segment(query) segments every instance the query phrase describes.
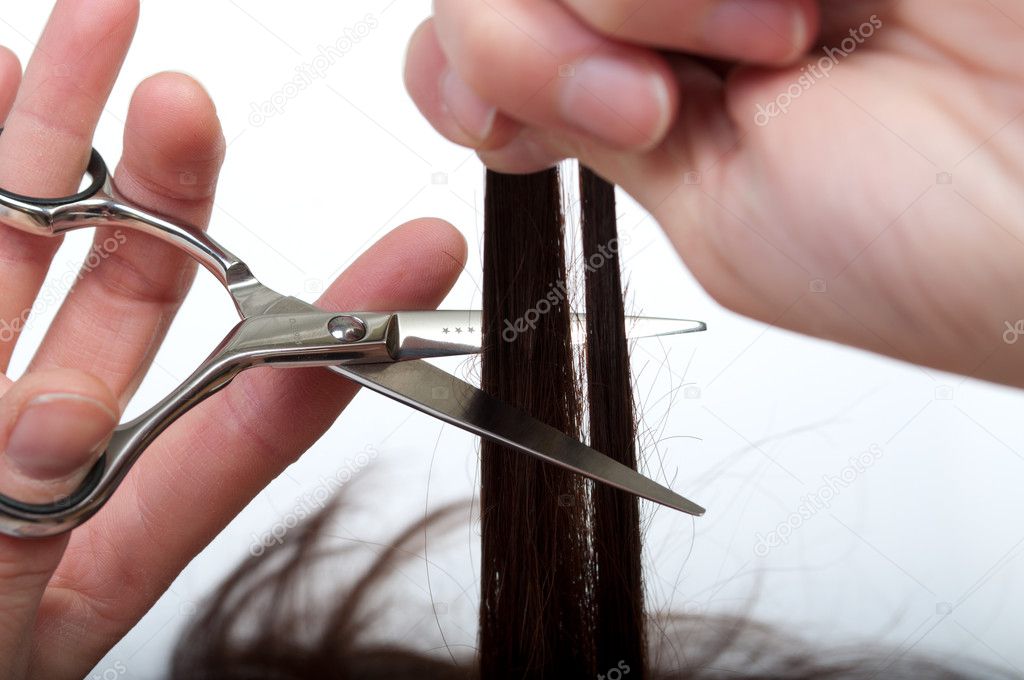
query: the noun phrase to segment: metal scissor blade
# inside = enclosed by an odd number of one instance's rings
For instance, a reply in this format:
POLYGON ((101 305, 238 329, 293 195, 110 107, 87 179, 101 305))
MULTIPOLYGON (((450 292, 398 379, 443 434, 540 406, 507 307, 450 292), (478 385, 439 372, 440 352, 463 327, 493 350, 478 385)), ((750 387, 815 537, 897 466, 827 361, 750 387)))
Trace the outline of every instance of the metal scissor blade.
MULTIPOLYGON (((705 322, 681 319, 643 316, 625 316, 625 323, 626 336, 630 339, 635 339, 667 336, 706 331, 707 327, 705 322)), ((585 327, 585 315, 576 315, 576 322, 580 327, 585 327)))
POLYGON ((700 516, 706 512, 703 508, 626 466, 594 450, 448 373, 422 361, 410 361, 401 363, 342 365, 329 367, 334 371, 362 385, 441 420, 495 442, 541 458, 630 493, 691 515, 700 516))
MULTIPOLYGON (((393 335, 389 343, 393 358, 397 361, 479 353, 483 344, 482 312, 475 310, 439 310, 435 311, 408 311, 394 312, 393 335)), ((681 319, 638 316, 627 316, 625 320, 627 338, 635 339, 704 331, 707 327, 703 322, 681 319)), ((515 321, 505 321, 501 329, 501 338, 511 343, 531 328, 531 320, 525 317, 515 321)), ((572 322, 572 339, 578 345, 586 340, 586 315, 574 314, 572 322)))

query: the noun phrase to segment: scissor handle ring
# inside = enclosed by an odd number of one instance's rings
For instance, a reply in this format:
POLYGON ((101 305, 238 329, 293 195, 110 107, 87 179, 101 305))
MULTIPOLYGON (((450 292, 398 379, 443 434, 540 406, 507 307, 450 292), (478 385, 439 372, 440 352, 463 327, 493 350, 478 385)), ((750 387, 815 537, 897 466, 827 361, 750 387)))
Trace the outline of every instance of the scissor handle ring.
MULTIPOLYGON (((94 196, 102 190, 108 180, 109 172, 106 163, 97 149, 92 148, 86 172, 92 179, 91 184, 84 190, 70 196, 55 198, 43 198, 26 196, 9 191, 0 187, 0 195, 10 199, 43 207, 57 207, 88 199, 94 196)), ((0 135, 5 129, 0 125, 0 135)))
POLYGON ((20 513, 41 517, 49 516, 64 512, 70 507, 79 505, 92 494, 102 479, 106 468, 107 457, 105 452, 94 465, 86 477, 76 490, 70 494, 50 503, 40 504, 19 501, 0 493, 0 509, 8 509, 20 513))

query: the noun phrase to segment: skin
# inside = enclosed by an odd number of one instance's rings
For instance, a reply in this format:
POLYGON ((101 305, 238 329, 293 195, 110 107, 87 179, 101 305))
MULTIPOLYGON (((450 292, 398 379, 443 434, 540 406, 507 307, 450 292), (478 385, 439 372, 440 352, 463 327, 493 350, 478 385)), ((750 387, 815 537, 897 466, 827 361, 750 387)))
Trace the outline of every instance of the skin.
POLYGON ((1024 342, 1015 342, 1024 320, 1024 74, 1024 11, 1018 3, 982 0, 750 0, 744 8, 716 0, 434 0, 434 16, 418 29, 409 46, 405 81, 413 100, 441 135, 475 150, 492 169, 509 172, 537 171, 565 158, 577 158, 632 195, 654 215, 702 286, 726 307, 771 324, 945 370, 1024 387, 1024 342), (594 56, 605 73, 633 73, 610 91, 592 77, 594 56), (833 51, 828 76, 822 74, 823 46, 833 51))
MULTIPOLYGON (((38 540, 0 539, 0 678, 81 678, 144 614, 190 560, 271 480, 319 438, 356 393, 355 385, 321 370, 252 371, 171 428, 140 460, 110 503, 89 523, 67 536, 38 540)), ((76 283, 24 378, 15 383, 0 375, 0 492, 25 500, 44 501, 72 491, 98 454, 93 448, 98 432, 107 437, 148 367, 195 274, 195 266, 174 249, 134 235, 76 283), (48 405, 58 396, 66 408, 85 410, 91 429, 76 443, 68 433, 41 432, 34 444, 56 457, 45 470, 28 474, 11 454, 14 423, 39 399, 48 405)), ((0 140, 0 186, 29 195, 54 196, 72 194, 84 170, 94 128, 132 39, 139 11, 137 0, 59 0, 25 73, 12 53, 0 50, 0 119, 7 119, 0 140)), ((132 100, 125 128, 123 156, 114 183, 130 201, 189 224, 206 225, 226 144, 212 102, 200 85, 184 75, 163 72, 139 84, 132 100)), ((437 219, 411 221, 384 237, 335 281, 317 304, 326 309, 432 308, 440 302, 462 271, 466 244, 452 226, 437 219)), ((58 243, 0 227, 0 319, 13 320, 32 306, 58 243)), ((0 370, 6 370, 16 342, 0 343, 0 370)), ((98 245, 112 234, 99 233, 98 245)))

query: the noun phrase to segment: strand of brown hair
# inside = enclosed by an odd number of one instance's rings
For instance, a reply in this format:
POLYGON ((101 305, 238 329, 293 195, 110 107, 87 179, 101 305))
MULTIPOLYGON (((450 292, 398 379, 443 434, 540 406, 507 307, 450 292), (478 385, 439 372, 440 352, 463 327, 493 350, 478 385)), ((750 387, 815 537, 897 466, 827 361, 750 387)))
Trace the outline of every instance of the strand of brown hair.
MULTIPOLYGON (((635 469, 637 465, 636 428, 621 276, 614 186, 588 169, 580 166, 580 185, 587 335, 586 356, 590 446, 635 469)), ((646 648, 639 509, 637 497, 598 483, 593 489, 593 541, 596 571, 595 602, 597 664, 599 671, 628 670, 631 679, 645 677, 646 648)))
MULTIPOLYGON (((596 676, 591 599, 593 586, 586 487, 578 475, 491 443, 483 443, 481 457, 481 589, 479 660, 482 678, 591 678, 596 676)), ((566 281, 565 242, 558 172, 554 170, 523 176, 487 173, 483 267, 484 350, 481 363, 481 382, 483 389, 568 434, 578 436, 580 413, 578 385, 571 345, 570 312, 565 296, 566 281)))

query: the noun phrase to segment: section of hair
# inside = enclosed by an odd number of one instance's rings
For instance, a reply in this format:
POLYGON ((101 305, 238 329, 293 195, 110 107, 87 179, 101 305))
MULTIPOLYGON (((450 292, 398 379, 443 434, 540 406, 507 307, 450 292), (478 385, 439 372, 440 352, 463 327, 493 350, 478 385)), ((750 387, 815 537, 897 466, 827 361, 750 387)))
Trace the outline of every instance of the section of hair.
MULTIPOLYGON (((622 288, 614 186, 588 169, 580 166, 581 219, 587 323, 586 366, 590 446, 631 468, 637 468, 636 425, 622 288)), ((596 577, 594 602, 596 623, 595 636, 598 669, 630 669, 630 678, 643 678, 646 673, 646 644, 639 505, 636 497, 603 484, 593 486, 593 547, 595 555, 596 577)))
MULTIPOLYGON (((581 476, 486 441, 482 446, 481 524, 482 542, 479 648, 481 675, 486 678, 575 678, 596 676, 591 599, 593 585, 586 489, 581 476)), ((554 170, 523 176, 487 173, 483 262, 484 351, 480 368, 483 389, 571 436, 579 436, 579 394, 571 343, 570 312, 566 297, 565 241, 558 172, 554 170)))
POLYGON ((395 644, 370 640, 366 630, 377 615, 370 601, 388 584, 387 577, 403 562, 418 556, 427 527, 447 531, 465 519, 465 503, 444 506, 406 528, 378 554, 365 571, 350 580, 345 564, 356 557, 352 548, 328 548, 326 537, 328 522, 341 506, 340 497, 316 515, 291 531, 288 538, 243 561, 204 604, 175 648, 168 676, 169 680, 391 680, 434 678, 441 680, 466 680, 477 677, 472 659, 462 659, 462 666, 395 644), (318 566, 330 561, 333 573, 347 575, 336 584, 344 587, 335 599, 314 596, 309 583, 318 566))

